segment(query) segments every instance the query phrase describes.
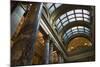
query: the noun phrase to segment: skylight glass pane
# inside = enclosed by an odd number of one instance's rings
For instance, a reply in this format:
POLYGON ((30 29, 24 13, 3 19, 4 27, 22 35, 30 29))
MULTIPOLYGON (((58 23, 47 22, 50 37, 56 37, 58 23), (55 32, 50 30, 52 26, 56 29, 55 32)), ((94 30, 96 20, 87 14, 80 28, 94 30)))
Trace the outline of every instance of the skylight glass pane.
POLYGON ((62 5, 60 4, 55 4, 55 7, 57 8, 62 5))
POLYGON ((72 30, 74 32, 78 31, 77 28, 78 27, 73 27, 72 30))
POLYGON ((60 25, 59 31, 61 31, 63 27, 61 26, 60 25))
POLYGON ((66 15, 66 14, 64 14, 59 18, 62 19, 67 16, 66 15))
POLYGON ((66 32, 63 36, 64 39, 66 35, 66 32))
POLYGON ((63 27, 64 26, 68 24, 68 21, 67 21, 63 23, 63 27))
POLYGON ((88 14, 89 14, 89 11, 85 10, 83 10, 83 13, 88 14))
POLYGON ((57 18, 56 25, 58 24, 60 20, 58 19, 57 18))
POLYGON ((78 28, 85 28, 82 26, 78 26, 78 28))
POLYGON ((53 6, 48 10, 50 10, 50 14, 55 10, 54 6, 53 6))
POLYGON ((62 21, 63 24, 66 20, 67 22, 67 18, 64 18, 62 21))
POLYGON ((89 34, 89 31, 87 30, 84 31, 89 34))
POLYGON ((76 16, 74 14, 67 17, 70 19, 74 17, 76 16))
POLYGON ((78 31, 73 31, 73 35, 78 33, 78 31))
POLYGON ((72 30, 78 29, 77 28, 77 27, 73 27, 72 30))
POLYGON ((89 35, 90 35, 90 32, 86 31, 85 32, 84 34, 89 35))
POLYGON ((66 36, 64 35, 63 37, 65 41, 66 37, 66 36))
POLYGON ((84 21, 89 22, 90 22, 89 19, 85 18, 84 17, 84 21))
POLYGON ((82 14, 76 14, 76 17, 82 17, 82 14))
POLYGON ((78 26, 78 30, 80 31, 84 31, 84 27, 82 26, 78 26))
POLYGON ((86 14, 82 15, 87 18, 91 18, 87 15, 86 14))
POLYGON ((86 31, 87 30, 89 31, 91 30, 86 27, 84 27, 86 31))
POLYGON ((77 32, 80 33, 85 34, 85 32, 81 31, 77 32))
POLYGON ((79 28, 78 31, 84 31, 84 29, 83 28, 79 28))
POLYGON ((67 11, 67 15, 74 14, 74 11, 72 10, 68 12, 67 11))
POLYGON ((71 31, 76 32, 79 30, 75 29, 71 31))
POLYGON ((71 29, 70 29, 66 32, 67 35, 70 31, 71 33, 71 29))
POLYGON ((82 9, 77 9, 76 8, 75 13, 82 13, 82 9))
POLYGON ((70 33, 67 33, 67 36, 72 35, 72 32, 68 32, 70 33))
POLYGON ((75 18, 73 18, 68 21, 71 22, 75 21, 75 18))
POLYGON ((83 20, 83 18, 76 18, 76 20, 83 20))
POLYGON ((58 29, 61 25, 61 24, 60 22, 57 27, 58 29))
POLYGON ((72 32, 70 32, 67 34, 68 38, 72 36, 73 35, 72 32))
POLYGON ((68 38, 66 35, 64 38, 64 40, 65 42, 68 38))
POLYGON ((47 4, 46 5, 48 9, 54 4, 51 3, 47 4))

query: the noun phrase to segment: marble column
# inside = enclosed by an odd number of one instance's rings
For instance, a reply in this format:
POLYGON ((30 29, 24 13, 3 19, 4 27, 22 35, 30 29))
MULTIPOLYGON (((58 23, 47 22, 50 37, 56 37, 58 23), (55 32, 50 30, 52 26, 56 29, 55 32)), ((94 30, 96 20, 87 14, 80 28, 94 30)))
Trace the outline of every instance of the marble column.
POLYGON ((21 28, 19 36, 16 37, 17 40, 15 44, 14 42, 14 45, 11 49, 11 65, 15 66, 16 65, 31 65, 32 63, 33 51, 35 42, 39 27, 40 19, 41 18, 42 6, 44 4, 40 3, 32 3, 32 6, 31 6, 29 11, 28 12, 26 16, 26 19, 24 23, 24 26, 21 28), (18 48, 22 49, 21 53, 20 51, 16 48, 18 48), (18 57, 19 56, 21 57, 17 59, 16 60, 17 55, 18 57), (20 53, 20 55, 18 55, 19 53, 17 52, 20 52, 20 53))
POLYGON ((52 42, 51 40, 50 47, 50 63, 52 63, 52 59, 53 59, 52 55, 54 44, 53 40, 52 42))
POLYGON ((44 64, 49 64, 50 54, 50 39, 48 37, 45 45, 44 58, 44 64))

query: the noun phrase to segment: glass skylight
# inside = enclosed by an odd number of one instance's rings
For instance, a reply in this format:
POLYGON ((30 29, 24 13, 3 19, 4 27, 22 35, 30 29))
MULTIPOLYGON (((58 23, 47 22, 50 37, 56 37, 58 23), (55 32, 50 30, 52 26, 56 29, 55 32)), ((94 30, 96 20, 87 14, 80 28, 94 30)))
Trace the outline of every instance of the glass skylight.
POLYGON ((82 13, 82 9, 77 9, 76 8, 75 13, 82 13))
POLYGON ((76 18, 73 18, 68 21, 70 22, 77 21, 74 19, 76 18))
MULTIPOLYGON (((90 20, 89 11, 82 9, 77 9, 69 11, 62 15, 57 19, 60 19, 56 21, 56 25, 60 23, 63 23, 61 24, 57 27, 57 28, 62 26, 63 28, 65 26, 69 23, 71 23, 75 21, 81 21, 90 22, 90 20), (61 21, 60 22, 60 20, 61 20, 61 21), (59 22, 58 23, 58 21, 59 21, 59 22), (60 25, 61 25, 61 26, 60 26, 60 25)), ((58 28, 58 30, 59 30, 59 29, 58 28)))
POLYGON ((62 19, 67 16, 66 15, 66 14, 64 14, 59 18, 62 19))
POLYGON ((90 22, 90 20, 86 18, 84 18, 84 21, 89 22, 90 22))
POLYGON ((68 18, 68 19, 75 18, 75 17, 74 13, 73 15, 69 15, 68 18))
POLYGON ((79 34, 78 33, 89 35, 90 31, 91 30, 86 27, 82 26, 75 26, 77 27, 73 27, 66 31, 64 35, 63 38, 64 36, 63 40, 64 38, 64 41, 75 34, 79 34))
POLYGON ((78 17, 78 18, 75 19, 77 20, 83 20, 83 18, 82 17, 78 17))
POLYGON ((53 5, 52 3, 49 3, 47 4, 46 5, 48 9, 53 5))
POLYGON ((67 21, 63 23, 63 27, 64 26, 70 22, 67 21))
POLYGON ((67 15, 74 14, 74 11, 72 10, 68 12, 67 11, 67 15))
POLYGON ((85 10, 83 10, 83 13, 88 14, 90 14, 89 11, 85 10))
POLYGON ((67 22, 67 18, 64 18, 62 21, 63 24, 66 20, 67 22))
POLYGON ((58 19, 57 18, 56 25, 58 24, 60 20, 58 19))
POLYGON ((89 19, 90 18, 89 15, 84 14, 83 17, 84 15, 84 17, 89 19))
POLYGON ((82 17, 82 14, 76 14, 76 17, 82 17))
POLYGON ((56 9, 57 8, 61 6, 61 4, 55 4, 56 9))
POLYGON ((50 3, 45 5, 47 6, 47 7, 50 13, 50 14, 56 9, 62 5, 60 4, 54 4, 50 3))
POLYGON ((57 27, 58 29, 61 25, 61 24, 60 22, 57 27))
POLYGON ((53 6, 49 9, 50 13, 51 13, 55 10, 54 6, 53 6))

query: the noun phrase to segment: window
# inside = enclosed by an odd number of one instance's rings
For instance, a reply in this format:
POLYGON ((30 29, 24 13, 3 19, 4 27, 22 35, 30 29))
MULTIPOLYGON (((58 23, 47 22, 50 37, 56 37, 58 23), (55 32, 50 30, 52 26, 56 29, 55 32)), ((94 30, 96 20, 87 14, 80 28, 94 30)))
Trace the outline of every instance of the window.
POLYGON ((61 4, 55 4, 56 9, 57 8, 61 6, 61 4))
MULTIPOLYGON (((62 22, 62 27, 67 25, 69 23, 73 23, 74 21, 81 21, 90 22, 90 20, 89 11, 82 9, 74 9, 76 10, 72 10, 67 12, 59 17, 59 20, 56 21, 56 25, 57 24, 61 23, 60 24, 59 26, 57 25, 59 27, 61 24, 62 22)), ((81 30, 82 32, 82 29, 78 29, 81 30)), ((80 23, 81 23, 82 22, 80 22, 80 23)))
POLYGON ((75 13, 82 13, 82 9, 77 9, 76 8, 75 13))
POLYGON ((72 30, 74 32, 78 31, 77 30, 77 27, 73 27, 72 30))
POLYGON ((76 20, 83 20, 83 18, 81 17, 77 17, 76 20))
POLYGON ((64 14, 59 18, 62 19, 67 16, 66 15, 66 14, 64 14))
POLYGON ((45 5, 47 6, 47 7, 50 13, 50 14, 56 9, 60 6, 62 5, 60 4, 54 4, 50 3, 45 5))
POLYGON ((84 14, 83 17, 84 15, 84 17, 89 19, 90 18, 89 15, 84 14))
POLYGON ((62 21, 63 24, 66 20, 67 22, 67 18, 64 18, 62 21))
POLYGON ((67 11, 67 15, 75 14, 74 13, 74 11, 72 10, 68 12, 67 11))
POLYGON ((84 17, 84 21, 89 22, 90 22, 89 19, 85 18, 84 17))
POLYGON ((59 30, 59 33, 61 31, 63 27, 61 25, 58 30, 59 30))
POLYGON ((72 30, 78 29, 77 28, 77 27, 73 27, 72 30))
POLYGON ((61 24, 60 22, 57 26, 58 29, 61 25, 61 24))
POLYGON ((53 6, 48 10, 50 10, 50 14, 55 10, 54 6, 53 6))
POLYGON ((90 29, 86 27, 82 26, 75 26, 77 27, 73 27, 66 31, 63 37, 65 37, 62 39, 67 40, 64 38, 68 38, 67 39, 74 35, 79 33, 89 35, 90 33, 89 29, 90 31, 90 29))
POLYGON ((75 17, 74 13, 73 15, 69 15, 68 18, 68 19, 75 18, 75 17))
POLYGON ((63 24, 64 27, 67 23, 68 25, 68 21, 65 21, 63 24))
POLYGON ((58 24, 60 20, 58 19, 57 18, 56 25, 58 24))
POLYGON ((66 32, 67 35, 70 31, 71 33, 71 29, 70 29, 66 32))
POLYGON ((74 19, 76 18, 73 18, 68 21, 70 22, 77 21, 74 19))
POLYGON ((75 33, 73 30, 73 35, 76 34, 80 33, 76 30, 75 33))
POLYGON ((88 14, 90 14, 89 11, 85 10, 83 10, 83 13, 88 14))
POLYGON ((82 17, 82 14, 76 14, 76 17, 82 17))
POLYGON ((90 31, 86 26, 85 29, 85 30, 90 31))
POLYGON ((79 29, 83 29, 85 27, 81 26, 78 26, 79 29))

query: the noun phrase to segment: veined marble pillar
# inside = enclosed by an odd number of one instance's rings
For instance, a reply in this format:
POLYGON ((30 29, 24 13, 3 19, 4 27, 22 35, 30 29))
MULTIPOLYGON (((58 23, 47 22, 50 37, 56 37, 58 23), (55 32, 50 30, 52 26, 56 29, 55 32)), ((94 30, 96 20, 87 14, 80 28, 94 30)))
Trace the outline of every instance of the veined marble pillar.
POLYGON ((44 4, 40 3, 32 3, 32 6, 31 6, 29 11, 28 12, 26 16, 26 21, 25 19, 24 25, 20 32, 20 35, 17 37, 16 38, 17 40, 15 44, 14 42, 14 45, 11 49, 11 65, 15 66, 16 65, 31 65, 32 63, 33 51, 36 38, 39 27, 40 19, 41 18, 42 6, 44 4), (20 49, 22 49, 21 53, 20 51, 19 48, 20 49), (18 56, 21 56, 19 57, 21 58, 17 57, 18 56), (16 56, 17 58, 16 60, 16 56), (20 52, 20 55, 19 54, 20 52))
POLYGON ((53 40, 50 45, 50 63, 52 63, 52 59, 53 59, 52 55, 53 49, 54 46, 52 45, 54 45, 53 40))
POLYGON ((49 64, 50 54, 50 39, 48 38, 45 45, 44 58, 44 62, 45 64, 49 64))

